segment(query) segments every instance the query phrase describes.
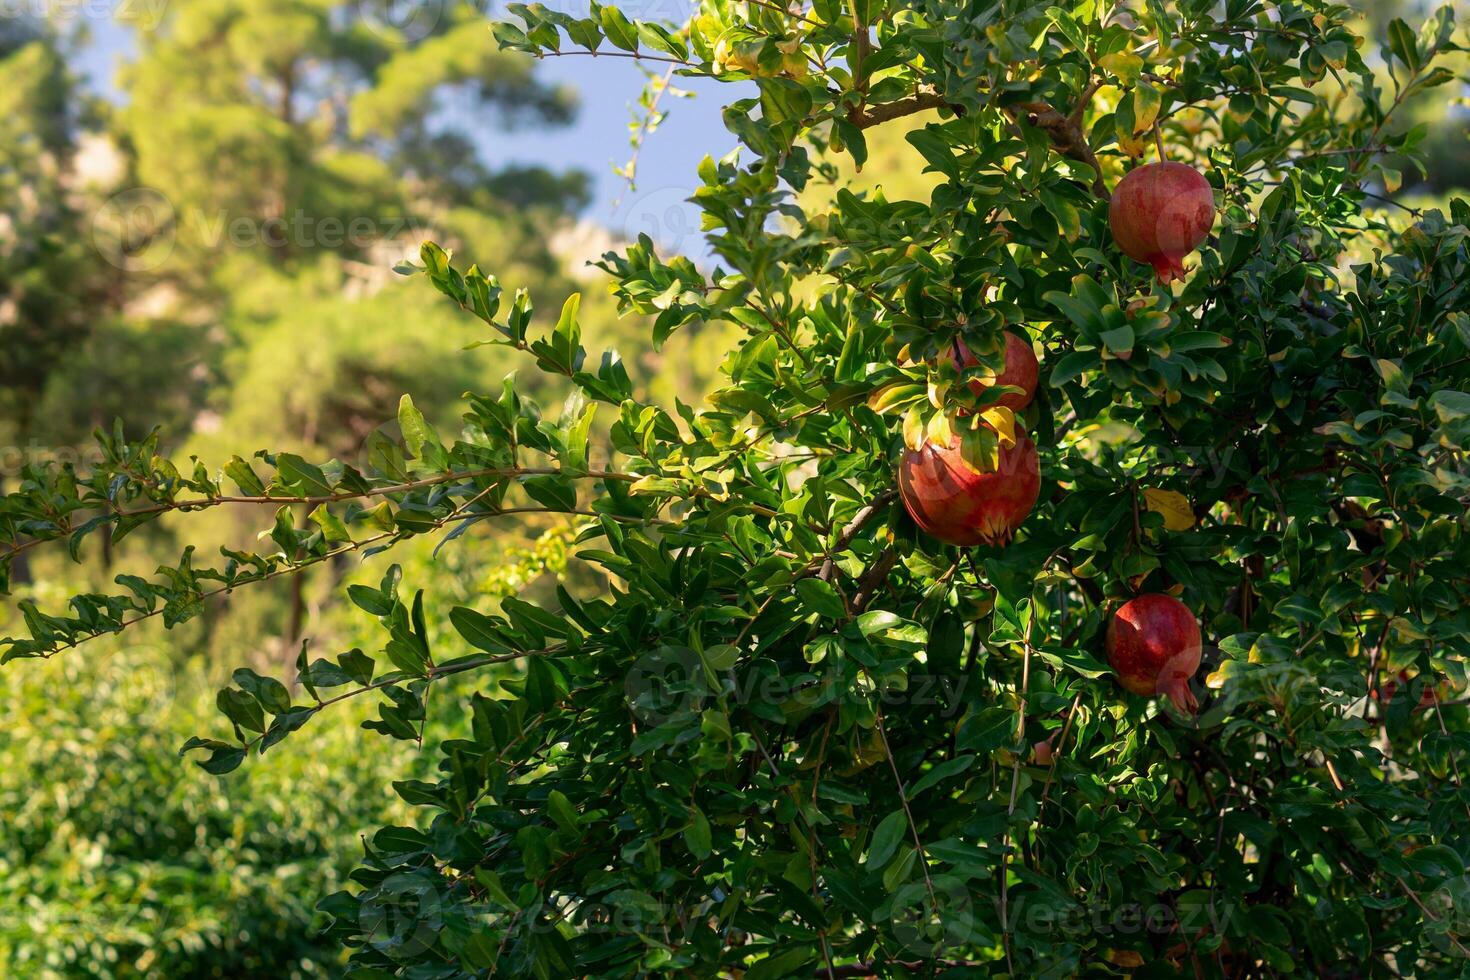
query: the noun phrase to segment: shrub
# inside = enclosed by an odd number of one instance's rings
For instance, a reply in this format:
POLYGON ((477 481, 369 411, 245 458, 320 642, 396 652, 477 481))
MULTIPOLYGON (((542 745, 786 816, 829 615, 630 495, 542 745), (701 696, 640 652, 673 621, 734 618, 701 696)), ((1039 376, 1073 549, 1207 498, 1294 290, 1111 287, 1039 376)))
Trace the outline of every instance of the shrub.
POLYGON ((550 327, 537 326, 531 298, 425 244, 422 273, 499 343, 577 389, 557 413, 542 414, 512 383, 469 399, 460 437, 444 440, 405 398, 401 445, 383 441, 361 466, 272 452, 210 468, 155 459, 154 445, 103 435, 106 464, 91 475, 36 467, 0 511, 17 551, 188 510, 278 503, 264 546, 78 596, 65 614, 28 608, 28 634, 6 640, 6 659, 52 655, 143 618, 188 619, 208 595, 442 530, 446 547, 478 526, 535 510, 577 518, 573 562, 606 575, 602 594, 505 597, 497 611, 443 606, 393 573, 348 595, 383 627, 381 648, 298 662, 300 692, 245 670, 219 698, 226 725, 185 745, 209 772, 233 771, 347 699, 376 701, 375 731, 417 744, 431 715, 459 718, 464 732, 438 743, 435 776, 394 785, 417 818, 377 831, 351 885, 322 904, 360 976, 890 976, 905 972, 1282 974, 1458 974, 1467 948, 1464 656, 1470 647, 1464 446, 1470 429, 1470 204, 1391 218, 1367 206, 1395 181, 1381 154, 1415 155, 1417 135, 1388 125, 1403 100, 1454 80, 1437 59, 1460 48, 1448 8, 1367 53, 1335 4, 1191 1, 1061 7, 1031 0, 707 3, 679 32, 600 6, 582 20, 536 5, 497 30, 504 45, 546 56, 593 48, 756 85, 724 111, 744 154, 704 160, 695 192, 718 269, 660 256, 646 238, 603 261, 623 310, 652 318, 655 343, 697 322, 726 321, 744 330, 705 406, 666 411, 639 398, 621 359, 583 350, 576 295, 550 327), (894 471, 906 447, 956 444, 964 469, 995 470, 1005 445, 1035 440, 1042 492, 1009 544, 958 548, 922 535, 897 499, 894 471), (844 154, 861 165, 869 131, 928 112, 906 139, 942 179, 925 201, 823 189, 844 154), (1182 616, 1164 652, 1129 637, 1131 695, 1103 662, 1110 620, 1137 594, 1173 595, 1201 623, 1202 650, 1182 616), (1137 262, 1122 251, 1109 219, 1109 188, 1155 153, 1201 173, 1218 209, 1210 214, 1198 181, 1172 179, 1122 201, 1137 262), (1023 412, 1001 405, 1006 330, 1040 352, 1041 385, 1023 412), (1165 685, 1184 715, 1146 696, 1161 660, 1199 670, 1165 685), (977 361, 957 371, 957 338, 977 361))
POLYGON ((339 975, 341 950, 313 924, 313 907, 322 893, 338 886, 362 852, 357 838, 401 811, 386 784, 399 765, 349 726, 322 733, 312 752, 293 755, 236 780, 181 769, 177 746, 215 710, 200 666, 180 667, 176 653, 156 646, 106 646, 104 640, 88 658, 60 658, 31 670, 0 672, 0 695, 7 707, 7 722, 0 737, 0 958, 11 975, 31 977, 303 977, 339 975))

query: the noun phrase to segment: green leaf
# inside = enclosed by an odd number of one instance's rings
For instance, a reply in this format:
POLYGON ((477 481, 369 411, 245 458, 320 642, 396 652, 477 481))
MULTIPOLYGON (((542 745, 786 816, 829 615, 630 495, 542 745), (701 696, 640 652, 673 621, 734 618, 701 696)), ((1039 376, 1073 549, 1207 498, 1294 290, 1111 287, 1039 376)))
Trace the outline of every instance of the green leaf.
POLYGON ((804 606, 808 609, 826 618, 842 620, 846 615, 846 609, 841 598, 830 583, 816 578, 803 578, 796 583, 796 590, 804 606))
POLYGON ((566 795, 559 790, 552 789, 548 795, 547 804, 547 811, 562 830, 572 834, 578 833, 580 826, 580 817, 566 795))
POLYGON ((739 647, 728 644, 721 644, 707 647, 703 654, 704 660, 713 670, 722 671, 733 668, 738 661, 741 652, 739 647))
POLYGON ((909 793, 910 800, 916 797, 927 789, 937 785, 952 777, 968 770, 976 762, 976 757, 972 755, 965 755, 947 761, 933 767, 910 788, 909 793))
POLYGON ((1113 329, 1105 330, 1100 333, 1100 338, 1109 352, 1116 354, 1122 354, 1131 352, 1135 343, 1135 335, 1131 326, 1125 325, 1113 329))
POLYGON ((246 692, 255 697, 268 712, 275 714, 285 711, 290 707, 290 695, 284 684, 273 678, 264 677, 249 668, 240 668, 235 670, 232 676, 233 682, 246 692))
POLYGON ((1049 385, 1053 387, 1060 387, 1077 378, 1086 370, 1097 365, 1100 360, 1095 353, 1088 351, 1076 351, 1068 354, 1061 358, 1051 370, 1048 380, 1049 385))
POLYGON ((954 180, 959 180, 961 176, 959 163, 946 140, 941 135, 942 131, 941 127, 931 125, 921 130, 913 130, 905 135, 905 139, 918 150, 928 163, 930 169, 937 171, 954 180))
POLYGON ((467 607, 455 607, 450 611, 449 618, 454 628, 465 640, 478 649, 493 653, 509 653, 514 649, 501 625, 489 616, 467 607))
POLYGON ((749 969, 744 971, 744 980, 780 980, 797 975, 799 968, 815 959, 817 955, 816 951, 808 947, 798 946, 794 948, 785 948, 752 965, 749 969))
POLYGON ((991 706, 966 716, 961 722, 956 737, 956 745, 959 750, 985 756, 1009 742, 1017 726, 1016 712, 1012 709, 1000 706, 991 706))
POLYGON ((542 713, 552 707, 566 691, 565 683, 556 667, 540 654, 528 657, 525 692, 528 709, 535 713, 542 713))
POLYGON ((876 826, 863 865, 870 870, 876 870, 885 866, 892 857, 907 828, 907 819, 904 809, 899 809, 890 813, 876 826))
POLYGON ((1395 17, 1388 25, 1389 49, 1398 60, 1410 69, 1411 73, 1417 73, 1422 66, 1416 38, 1414 33, 1404 20, 1395 17))
POLYGON ((683 834, 685 841, 691 852, 697 859, 703 860, 711 854, 712 848, 710 823, 701 811, 696 808, 692 812, 692 821, 684 830, 683 834))
POLYGON ((293 494, 309 497, 325 497, 332 495, 332 486, 321 469, 298 456, 287 453, 280 453, 276 459, 278 477, 293 494))
POLYGON ((351 542, 351 536, 345 525, 329 508, 327 504, 320 504, 310 513, 310 520, 321 529, 324 540, 330 543, 351 542))
POLYGON ((1440 390, 1431 395, 1427 402, 1435 409, 1441 423, 1447 425, 1464 418, 1470 415, 1470 394, 1463 392, 1451 390, 1440 390))
POLYGON ((609 41, 617 47, 630 52, 635 52, 638 48, 638 31, 625 15, 615 7, 606 6, 601 9, 600 15, 601 25, 609 41))
POLYGON ((198 763, 204 770, 214 775, 223 775, 234 770, 243 762, 246 753, 244 748, 215 740, 191 737, 183 746, 180 751, 181 756, 194 749, 204 748, 209 754, 207 758, 198 763))
POLYGON ((250 465, 236 454, 224 467, 224 473, 237 485, 242 495, 258 497, 266 494, 266 487, 250 465))
POLYGON ((401 396, 398 411, 398 420, 406 448, 411 456, 420 459, 430 460, 443 455, 443 449, 435 432, 415 406, 410 396, 406 393, 401 396))
POLYGON ((680 36, 672 34, 662 26, 654 23, 638 22, 636 26, 639 38, 653 48, 678 60, 687 60, 689 54, 687 42, 680 36))

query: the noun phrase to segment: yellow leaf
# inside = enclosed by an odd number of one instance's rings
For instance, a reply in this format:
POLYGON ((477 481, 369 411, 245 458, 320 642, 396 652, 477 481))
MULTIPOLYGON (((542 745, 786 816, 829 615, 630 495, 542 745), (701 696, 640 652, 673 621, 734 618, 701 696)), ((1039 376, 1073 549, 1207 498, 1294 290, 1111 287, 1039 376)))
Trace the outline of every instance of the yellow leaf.
POLYGON ((1134 90, 1134 133, 1141 133, 1151 128, 1156 120, 1162 104, 1162 98, 1158 90, 1144 82, 1139 82, 1134 90))
POLYGON ((915 402, 921 401, 927 396, 927 387, 917 382, 897 382, 876 390, 869 396, 868 405, 871 409, 879 414, 906 408, 915 402))
POLYGON ((1140 954, 1132 950, 1110 949, 1106 955, 1106 959, 1114 965, 1127 968, 1134 968, 1142 966, 1146 962, 1140 954))
POLYGON ((1105 69, 1113 73, 1126 84, 1131 84, 1137 79, 1143 68, 1144 64, 1143 59, 1137 55, 1126 51, 1117 51, 1104 56, 1098 60, 1098 64, 1105 69))
POLYGON ((904 441, 907 448, 916 452, 922 448, 924 441, 924 423, 923 418, 917 406, 908 411, 904 417, 903 428, 904 441))
POLYGON ((940 447, 948 447, 953 440, 954 434, 948 416, 943 412, 936 412, 929 421, 927 428, 927 439, 940 447))
POLYGON ((1143 492, 1148 511, 1162 515, 1166 529, 1173 531, 1182 531, 1191 529, 1196 521, 1189 501, 1184 495, 1174 491, 1146 487, 1143 492))
POLYGON ((994 405, 984 409, 980 412, 981 418, 993 428, 999 436, 1002 443, 1007 446, 1014 445, 1016 441, 1015 428, 1015 416, 1012 409, 998 405, 994 405))
POLYGON ((1116 136, 1119 147, 1126 155, 1132 158, 1139 158, 1143 156, 1147 145, 1145 140, 1125 131, 1126 127, 1120 125, 1116 130, 1116 136))

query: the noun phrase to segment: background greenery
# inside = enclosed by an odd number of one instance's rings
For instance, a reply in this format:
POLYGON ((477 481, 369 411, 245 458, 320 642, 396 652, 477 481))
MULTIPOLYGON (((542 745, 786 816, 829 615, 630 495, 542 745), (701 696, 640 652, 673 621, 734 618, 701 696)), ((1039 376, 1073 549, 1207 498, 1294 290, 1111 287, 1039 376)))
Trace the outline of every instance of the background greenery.
MULTIPOLYGON (((169 5, 159 26, 140 28, 136 60, 121 73, 121 105, 85 96, 67 67, 77 41, 61 27, 12 18, 0 22, 0 442, 14 448, 2 478, 13 486, 16 456, 84 457, 92 427, 156 421, 176 457, 196 452, 214 464, 257 446, 347 459, 362 451, 373 431, 394 426, 401 391, 445 431, 463 390, 494 390, 517 362, 499 348, 462 352, 480 333, 473 321, 385 271, 430 235, 552 304, 576 287, 579 259, 552 251, 550 230, 568 227, 587 197, 576 171, 489 168, 465 134, 473 127, 554 127, 575 112, 575 94, 538 84, 531 59, 499 50, 481 17, 465 4, 426 36, 389 37, 368 4, 309 0, 227 0, 169 5), (256 241, 300 211, 316 237, 256 241), (319 230, 361 218, 368 232, 328 245, 319 230), (475 107, 444 125, 443 98, 452 90, 475 107), (220 239, 219 218, 244 221, 241 240, 220 239), (154 195, 117 200, 139 188, 164 189, 165 209, 154 195)), ((339 944, 315 935, 311 909, 362 856, 358 835, 395 820, 403 805, 385 787, 413 775, 405 756, 338 719, 224 781, 179 760, 179 742, 205 728, 215 689, 237 663, 285 679, 304 638, 331 650, 363 643, 361 619, 340 607, 343 584, 379 580, 383 562, 343 563, 220 602, 181 630, 90 646, 88 655, 0 673, 12 720, 0 733, 0 954, 23 975, 268 976, 331 974, 339 944)), ((435 558, 424 546, 403 557, 407 579, 452 603, 493 611, 505 595, 545 593, 566 552, 557 523, 536 519, 481 527, 435 558)), ((727 337, 717 328, 680 332, 661 353, 650 348, 646 321, 616 318, 611 298, 588 289, 581 312, 590 348, 614 347, 651 377, 648 396, 668 406, 701 399, 727 337)), ((1377 191, 1418 207, 1441 203, 1470 175, 1464 99, 1439 88, 1408 102, 1394 127, 1426 126, 1427 178, 1405 166, 1402 184, 1377 191)), ((54 605, 121 572, 150 573, 182 548, 166 526, 139 530, 125 560, 94 541, 81 565, 40 557, 12 569, 16 595, 54 605)), ((875 132, 864 171, 841 170, 837 183, 922 200, 936 179, 893 131, 875 132)), ((218 514, 192 525, 190 543, 244 545, 260 517, 218 514)), ((1429 7, 1390 0, 1363 4, 1361 29, 1384 42, 1393 16, 1420 23, 1429 7)), ((554 408, 567 390, 525 371, 521 393, 554 408)))

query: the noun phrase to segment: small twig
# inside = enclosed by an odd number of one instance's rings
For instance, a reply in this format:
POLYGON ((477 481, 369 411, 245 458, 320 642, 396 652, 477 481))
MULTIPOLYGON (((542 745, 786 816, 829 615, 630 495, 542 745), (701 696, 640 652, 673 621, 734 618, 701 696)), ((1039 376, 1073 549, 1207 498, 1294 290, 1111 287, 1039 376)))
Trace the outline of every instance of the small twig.
POLYGON ((605 57, 622 58, 640 61, 659 62, 688 67, 697 67, 697 62, 656 55, 652 55, 634 52, 570 50, 564 51, 549 51, 541 50, 534 55, 538 60, 551 57, 585 56, 594 58, 605 57))
MULTIPOLYGON (((1432 921, 1439 922, 1440 918, 1428 909, 1414 890, 1409 887, 1404 881, 1395 875, 1394 880, 1411 900, 1420 910, 1422 914, 1432 921)), ((1463 946, 1454 935, 1446 930, 1445 936, 1465 958, 1470 958, 1470 950, 1463 946)))
POLYGON ((1022 678, 1017 717, 1017 730, 1018 752, 1013 763, 1012 779, 1007 810, 1007 822, 1002 844, 1001 891, 1000 921, 1002 928, 1002 937, 1008 972, 1014 972, 1012 959, 1008 910, 1008 871, 1011 836, 1010 822, 1015 810, 1018 796, 1021 756, 1019 752, 1024 752, 1027 695, 1029 690, 1029 678, 1032 647, 1029 638, 1030 628, 1028 624, 1027 635, 1023 640, 1022 678))
POLYGON ((1080 703, 1081 694, 1077 694, 1074 698, 1065 718, 1064 725, 1056 745, 1052 750, 1052 756, 1043 788, 1043 792, 1038 807, 1038 815, 1047 802, 1056 767, 1062 748, 1065 744, 1072 725, 1075 713, 1080 703))
POLYGON ((658 111, 659 103, 671 85, 671 81, 677 65, 671 64, 657 83, 657 88, 633 140, 633 153, 622 173, 626 182, 622 190, 611 206, 611 210, 616 211, 627 191, 634 189, 638 164, 644 142, 661 120, 658 111))
MULTIPOLYGON (((1470 816, 1470 802, 1463 801, 1464 788, 1456 754, 1452 746, 1448 753, 1455 778, 1456 787, 1459 791, 1466 809, 1467 816, 1470 816)), ((1442 734, 1448 738, 1449 733, 1442 716, 1439 696, 1432 682, 1429 689, 1435 711, 1437 722, 1442 734)))
POLYGON ((876 729, 880 737, 890 769, 894 778, 902 807, 905 813, 918 856, 918 860, 930 901, 936 915, 940 912, 927 864, 927 857, 918 833, 916 824, 886 733, 882 710, 880 706, 876 710, 876 729))

